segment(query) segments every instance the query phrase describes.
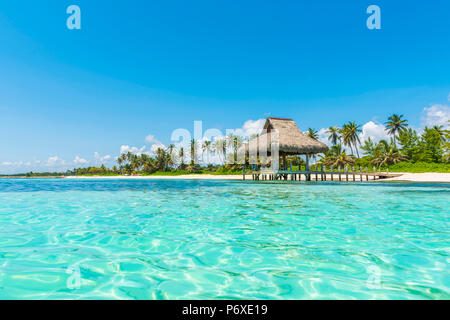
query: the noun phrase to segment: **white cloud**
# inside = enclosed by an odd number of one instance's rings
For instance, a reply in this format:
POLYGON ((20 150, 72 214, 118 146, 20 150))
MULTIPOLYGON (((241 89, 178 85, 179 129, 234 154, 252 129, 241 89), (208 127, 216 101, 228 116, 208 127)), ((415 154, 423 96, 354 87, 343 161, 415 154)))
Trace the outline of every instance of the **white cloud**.
POLYGON ((329 145, 330 143, 328 139, 329 134, 327 133, 328 129, 327 128, 323 128, 318 131, 318 140, 323 143, 329 145))
POLYGON ((362 144, 366 139, 370 137, 372 141, 376 143, 381 140, 385 139, 389 139, 389 137, 383 124, 376 123, 372 121, 368 122, 362 126, 362 131, 359 136, 362 144))
POLYGON ((166 146, 164 144, 160 143, 156 144, 151 145, 150 150, 148 153, 151 155, 157 154, 156 153, 156 152, 159 148, 164 149, 166 149, 166 146))
POLYGON ((151 135, 148 135, 145 139, 146 142, 150 144, 161 144, 161 142, 154 137, 156 136, 149 134, 151 135))
POLYGON ((85 159, 81 158, 77 155, 74 160, 74 162, 73 160, 74 164, 79 165, 87 164, 89 161, 85 159))
POLYGON ((256 120, 247 120, 244 124, 242 128, 245 134, 245 136, 250 136, 254 134, 259 134, 262 130, 266 121, 265 119, 260 119, 256 120))
POLYGON ((120 149, 120 154, 126 153, 130 152, 137 155, 140 155, 145 152, 144 151, 146 148, 146 146, 144 146, 140 148, 135 147, 131 147, 128 145, 122 145, 120 149))
POLYGON ((57 156, 49 157, 45 164, 46 166, 53 167, 51 166, 65 165, 66 163, 65 161, 57 156))
POLYGON ((226 130, 229 132, 227 133, 232 132, 233 134, 238 135, 245 137, 251 137, 252 135, 261 133, 262 130, 264 126, 266 120, 264 119, 259 119, 257 120, 247 120, 243 125, 241 128, 231 129, 233 130, 226 130))
POLYGON ((422 115, 422 121, 424 126, 433 126, 435 125, 447 127, 448 126, 448 122, 450 118, 450 107, 446 105, 435 104, 428 108, 424 108, 422 115))
POLYGON ((103 164, 108 161, 108 160, 112 158, 111 157, 110 155, 101 156, 98 152, 95 152, 94 155, 94 159, 97 164, 103 164))

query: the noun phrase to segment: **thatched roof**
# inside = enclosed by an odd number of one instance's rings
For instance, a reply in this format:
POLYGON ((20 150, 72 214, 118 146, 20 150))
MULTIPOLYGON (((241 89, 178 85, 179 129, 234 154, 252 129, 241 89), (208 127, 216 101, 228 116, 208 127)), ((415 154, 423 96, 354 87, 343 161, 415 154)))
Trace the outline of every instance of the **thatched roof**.
POLYGON ((293 155, 306 154, 314 154, 328 152, 328 147, 323 143, 304 135, 300 130, 294 120, 290 119, 269 117, 266 120, 263 133, 258 137, 253 139, 240 148, 240 152, 247 151, 255 152, 258 149, 260 145, 266 145, 268 149, 267 149, 270 153, 271 140, 273 137, 275 140, 278 135, 279 147, 279 152, 281 153, 293 155), (272 134, 275 132, 279 133, 276 135, 272 134))

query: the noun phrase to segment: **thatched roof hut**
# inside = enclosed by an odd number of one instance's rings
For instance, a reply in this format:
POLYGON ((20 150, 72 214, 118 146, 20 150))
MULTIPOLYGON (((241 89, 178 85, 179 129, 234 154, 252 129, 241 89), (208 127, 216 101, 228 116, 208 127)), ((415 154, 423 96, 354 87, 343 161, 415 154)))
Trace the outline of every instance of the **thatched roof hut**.
POLYGON ((277 138, 279 145, 279 153, 283 155, 308 155, 327 152, 329 148, 323 143, 304 135, 300 130, 294 120, 291 119, 270 117, 266 119, 263 132, 259 137, 253 139, 240 148, 240 152, 247 152, 256 153, 256 150, 261 150, 261 146, 267 146, 267 150, 270 154, 270 149, 273 137, 277 136, 277 138), (277 135, 271 134, 275 131, 277 135))

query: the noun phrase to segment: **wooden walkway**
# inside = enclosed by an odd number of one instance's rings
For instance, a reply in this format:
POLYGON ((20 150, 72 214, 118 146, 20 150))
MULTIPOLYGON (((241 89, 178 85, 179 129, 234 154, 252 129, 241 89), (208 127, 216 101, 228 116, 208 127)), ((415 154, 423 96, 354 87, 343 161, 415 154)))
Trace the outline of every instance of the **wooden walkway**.
POLYGON ((283 170, 273 171, 255 168, 256 170, 247 171, 243 168, 243 180, 245 180, 247 175, 252 175, 252 180, 261 181, 340 181, 351 182, 362 181, 372 181, 400 176, 400 174, 390 174, 389 171, 384 172, 378 171, 373 167, 372 173, 368 171, 368 168, 356 170, 352 167, 350 171, 348 167, 342 168, 328 168, 321 166, 319 170, 302 170, 298 171, 290 170, 283 170))

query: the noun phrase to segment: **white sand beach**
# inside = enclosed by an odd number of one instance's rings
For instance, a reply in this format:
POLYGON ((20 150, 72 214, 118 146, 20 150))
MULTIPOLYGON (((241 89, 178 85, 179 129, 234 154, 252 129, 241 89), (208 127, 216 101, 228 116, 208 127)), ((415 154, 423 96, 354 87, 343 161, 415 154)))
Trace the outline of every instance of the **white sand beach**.
MULTIPOLYGON (((70 179, 125 179, 158 180, 217 180, 242 180, 242 175, 213 175, 197 174, 188 175, 166 176, 163 175, 159 176, 154 175, 150 176, 69 176, 63 178, 70 179)), ((251 174, 245 177, 251 180, 251 174)))
MULTIPOLYGON (((191 175, 165 176, 74 176, 64 177, 67 179, 130 179, 153 180, 181 180, 179 179, 188 180, 242 180, 242 175, 217 175, 193 174, 191 175)), ((425 182, 446 182, 450 183, 450 173, 394 173, 400 175, 400 176, 387 179, 377 180, 378 181, 402 181, 425 182)), ((246 180, 252 180, 251 175, 246 175, 246 180)), ((331 179, 327 174, 327 180, 331 179)))
POLYGON ((402 175, 397 177, 381 180, 384 181, 404 181, 425 182, 450 182, 450 173, 397 173, 402 175))

